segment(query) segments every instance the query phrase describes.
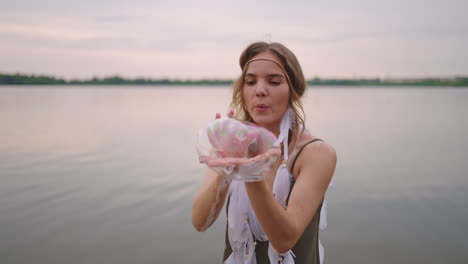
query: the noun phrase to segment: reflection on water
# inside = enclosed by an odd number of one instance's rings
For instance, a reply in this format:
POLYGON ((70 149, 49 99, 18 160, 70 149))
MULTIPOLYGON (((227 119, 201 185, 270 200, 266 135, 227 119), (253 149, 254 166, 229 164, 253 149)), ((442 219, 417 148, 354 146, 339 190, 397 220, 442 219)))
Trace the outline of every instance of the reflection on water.
MULTIPOLYGON (((194 145, 197 129, 214 118, 214 112, 226 112, 230 96, 229 87, 181 87, 173 88, 129 87, 2 87, 0 92, 0 254, 3 263, 156 263, 170 261, 176 263, 216 263, 221 259, 224 237, 224 214, 207 233, 196 233, 191 226, 190 217, 191 201, 197 190, 203 173, 203 167, 197 163, 194 145)), ((320 235, 327 249, 327 263, 457 263, 468 258, 468 210, 466 150, 468 146, 466 118, 468 111, 468 89, 415 89, 393 88, 378 89, 354 88, 310 88, 304 102, 309 127, 315 135, 329 142, 337 149, 339 161, 335 176, 335 186, 329 190, 329 228, 320 235)))

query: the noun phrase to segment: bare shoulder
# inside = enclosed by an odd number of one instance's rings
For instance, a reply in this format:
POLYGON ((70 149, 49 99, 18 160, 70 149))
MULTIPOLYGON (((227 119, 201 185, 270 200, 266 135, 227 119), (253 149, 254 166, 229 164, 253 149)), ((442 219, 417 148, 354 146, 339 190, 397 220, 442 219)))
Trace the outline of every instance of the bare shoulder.
MULTIPOLYGON (((328 178, 330 180, 333 175, 336 166, 337 160, 337 153, 334 147, 330 144, 321 140, 317 140, 312 143, 305 146, 300 154, 297 158, 296 166, 294 168, 293 174, 297 177, 302 174, 304 174, 300 172, 306 171, 310 172, 314 171, 319 173, 322 177, 328 178)), ((308 142, 317 138, 311 135, 304 135, 297 144, 299 148, 308 142)))

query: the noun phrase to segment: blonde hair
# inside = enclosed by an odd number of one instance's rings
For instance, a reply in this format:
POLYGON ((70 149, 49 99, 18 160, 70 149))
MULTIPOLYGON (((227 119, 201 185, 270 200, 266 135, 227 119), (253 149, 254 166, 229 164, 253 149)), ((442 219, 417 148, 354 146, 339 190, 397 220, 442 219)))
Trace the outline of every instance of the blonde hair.
POLYGON ((290 151, 293 150, 300 133, 304 132, 305 124, 305 115, 302 104, 300 99, 306 91, 306 82, 299 62, 293 52, 283 45, 279 43, 256 42, 249 45, 240 55, 239 62, 242 72, 241 76, 234 82, 233 88, 232 101, 230 107, 234 112, 236 118, 246 121, 254 121, 247 110, 243 96, 242 90, 243 88, 245 75, 247 69, 246 64, 257 55, 264 52, 270 52, 274 54, 279 58, 287 76, 290 94, 288 104, 295 113, 296 121, 293 125, 292 130, 292 137, 290 137, 289 142, 291 146, 290 151))

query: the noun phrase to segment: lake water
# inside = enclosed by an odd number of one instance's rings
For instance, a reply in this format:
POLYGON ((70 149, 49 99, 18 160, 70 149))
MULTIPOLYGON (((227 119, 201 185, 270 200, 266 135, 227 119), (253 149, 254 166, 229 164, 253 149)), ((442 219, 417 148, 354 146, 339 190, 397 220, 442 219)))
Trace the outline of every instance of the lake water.
MULTIPOLYGON (((213 119, 215 112, 225 113, 230 99, 230 87, 43 87, 4 87, 0 88, 0 263, 220 263, 224 244, 224 213, 209 231, 198 234, 191 225, 191 202, 201 182, 204 167, 198 164, 195 149, 195 136, 198 129, 213 119)), ((457 88, 351 87, 314 87, 309 89, 304 101, 308 126, 313 133, 334 146, 338 154, 338 162, 334 177, 335 185, 327 192, 329 222, 328 229, 319 234, 326 249, 325 263, 468 263, 468 89, 457 88)))

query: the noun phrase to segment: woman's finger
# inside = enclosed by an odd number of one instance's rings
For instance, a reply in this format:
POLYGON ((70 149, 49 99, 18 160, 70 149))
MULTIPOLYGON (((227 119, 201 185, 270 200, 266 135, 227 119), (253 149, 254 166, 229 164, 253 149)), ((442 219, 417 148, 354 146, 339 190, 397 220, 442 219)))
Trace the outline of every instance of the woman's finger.
POLYGON ((229 110, 228 115, 227 113, 228 118, 233 118, 234 116, 234 112, 231 108, 231 110, 229 110))
POLYGON ((271 158, 273 157, 276 158, 280 156, 281 156, 281 150, 274 148, 275 149, 271 149, 264 153, 251 158, 236 161, 232 164, 238 165, 250 163, 262 162, 267 161, 271 158))

